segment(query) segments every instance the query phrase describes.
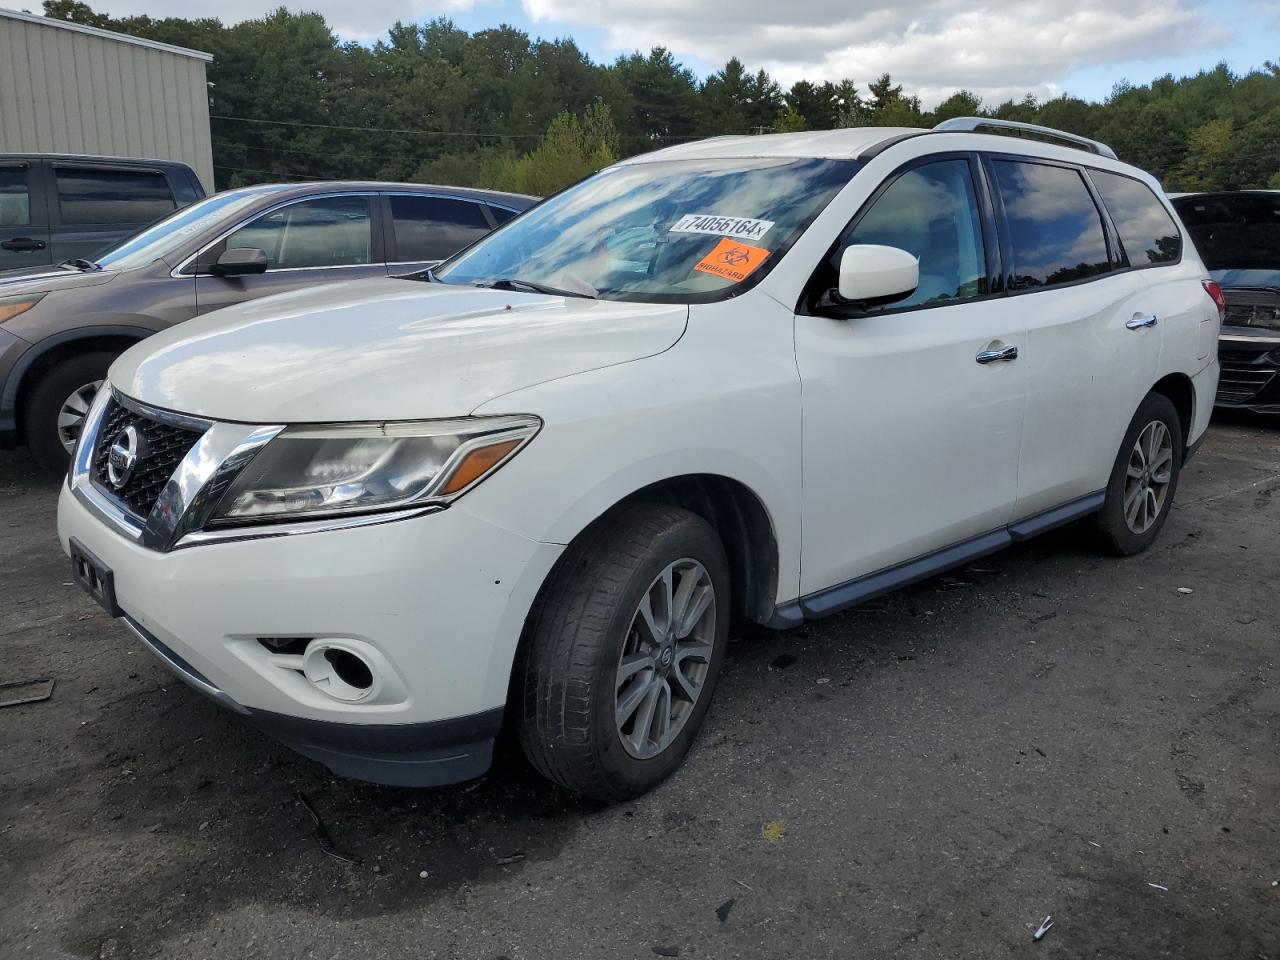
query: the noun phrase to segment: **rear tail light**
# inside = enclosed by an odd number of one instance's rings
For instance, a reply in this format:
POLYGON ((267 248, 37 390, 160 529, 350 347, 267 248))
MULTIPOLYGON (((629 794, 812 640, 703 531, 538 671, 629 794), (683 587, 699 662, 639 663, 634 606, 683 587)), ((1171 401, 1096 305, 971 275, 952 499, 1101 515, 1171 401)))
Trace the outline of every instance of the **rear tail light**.
POLYGON ((1219 283, 1213 280, 1205 280, 1201 282, 1204 289, 1213 301, 1217 309, 1219 317, 1220 323, 1225 320, 1227 309, 1227 304, 1223 292, 1219 283))

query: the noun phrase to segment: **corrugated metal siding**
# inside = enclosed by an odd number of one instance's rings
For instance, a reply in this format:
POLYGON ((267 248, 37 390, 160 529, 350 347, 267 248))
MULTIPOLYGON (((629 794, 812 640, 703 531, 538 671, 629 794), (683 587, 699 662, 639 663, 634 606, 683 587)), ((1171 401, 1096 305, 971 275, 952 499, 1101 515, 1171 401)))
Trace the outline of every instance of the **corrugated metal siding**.
POLYGON ((214 187, 205 63, 194 58, 90 35, 7 18, 0 14, 0 152, 78 153, 180 160, 192 165, 208 191, 214 187))

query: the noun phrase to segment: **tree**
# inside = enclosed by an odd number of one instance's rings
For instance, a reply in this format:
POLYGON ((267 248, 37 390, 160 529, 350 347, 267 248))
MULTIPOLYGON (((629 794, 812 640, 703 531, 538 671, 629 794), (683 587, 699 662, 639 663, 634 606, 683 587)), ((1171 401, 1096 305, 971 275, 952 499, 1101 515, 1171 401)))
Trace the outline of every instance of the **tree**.
POLYGON ((541 144, 513 164, 500 185, 520 192, 538 195, 551 194, 614 162, 616 158, 618 136, 608 106, 600 100, 586 109, 581 118, 566 112, 553 119, 541 144))
POLYGON ((946 120, 958 117, 978 116, 981 112, 981 100, 979 96, 969 91, 961 90, 950 96, 931 111, 923 122, 925 126, 931 127, 946 120))
POLYGON ((1189 139, 1186 156, 1174 172, 1170 180, 1173 189, 1192 191, 1219 189, 1235 189, 1237 185, 1233 160, 1236 154, 1233 123, 1226 118, 1210 121, 1193 131, 1189 139))
POLYGON ((832 129, 839 125, 842 104, 839 89, 829 81, 816 85, 805 79, 794 84, 786 95, 787 106, 806 120, 808 125, 816 129, 832 129))
POLYGON ((791 104, 787 104, 776 116, 772 125, 772 132, 779 133, 799 132, 808 129, 809 125, 805 117, 794 108, 791 104))
POLYGON ((1121 158, 1150 171, 1173 188, 1263 187, 1280 183, 1280 62, 1240 75, 1221 63, 1189 76, 1163 75, 1144 85, 1121 80, 1100 104, 1065 95, 1040 103, 1030 95, 985 108, 975 92, 956 90, 927 112, 905 85, 884 73, 862 91, 851 81, 798 81, 784 94, 771 76, 734 58, 702 81, 662 47, 621 57, 610 64, 595 63, 571 39, 543 40, 507 25, 470 33, 446 18, 395 24, 373 45, 338 41, 322 16, 278 10, 229 26, 214 18, 110 17, 80 0, 44 0, 44 12, 52 17, 209 52, 210 112, 217 187, 305 178, 422 179, 479 186, 513 182, 518 168, 541 183, 561 182, 567 169, 586 170, 606 155, 624 156, 697 137, 759 129, 823 129, 853 126, 931 126, 952 116, 973 115, 1039 123, 1110 143, 1121 158), (572 117, 581 136, 607 143, 609 151, 562 149, 575 137, 572 117), (600 104, 607 108, 611 134, 585 133, 600 104), (530 171, 561 169, 554 177, 530 171))

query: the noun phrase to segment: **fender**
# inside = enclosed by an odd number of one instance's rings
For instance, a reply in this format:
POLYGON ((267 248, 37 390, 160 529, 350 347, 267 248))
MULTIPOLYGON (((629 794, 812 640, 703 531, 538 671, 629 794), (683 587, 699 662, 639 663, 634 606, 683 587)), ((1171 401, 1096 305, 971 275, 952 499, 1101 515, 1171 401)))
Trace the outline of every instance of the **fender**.
POLYGON ((32 344, 18 359, 9 371, 0 391, 0 434, 15 430, 16 400, 24 375, 39 359, 51 350, 70 342, 106 336, 127 337, 139 341, 153 334, 154 330, 147 327, 117 324, 83 326, 55 333, 32 344))

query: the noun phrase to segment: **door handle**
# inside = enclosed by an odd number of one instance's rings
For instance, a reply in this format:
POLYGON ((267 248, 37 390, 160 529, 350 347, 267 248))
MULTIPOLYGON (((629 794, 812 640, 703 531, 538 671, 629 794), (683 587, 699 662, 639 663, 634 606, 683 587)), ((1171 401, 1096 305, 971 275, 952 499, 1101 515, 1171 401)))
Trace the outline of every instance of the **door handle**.
POLYGON ((1153 314, 1147 314, 1135 313, 1132 318, 1125 322, 1126 329, 1134 330, 1152 327, 1157 324, 1157 317, 1153 314))
POLYGON ((45 249, 47 245, 45 241, 41 240, 36 240, 26 237, 18 237, 8 240, 0 241, 0 248, 10 251, 28 252, 29 251, 37 251, 45 249))
POLYGON ((980 351, 975 358, 979 364, 988 364, 1003 361, 1011 361, 1018 358, 1018 347, 1010 345, 994 349, 990 348, 980 351))

